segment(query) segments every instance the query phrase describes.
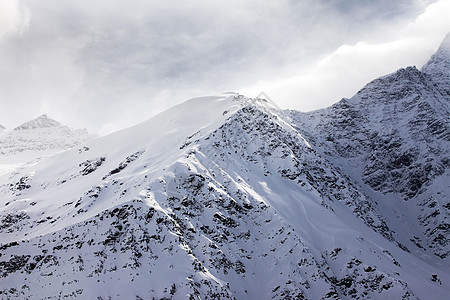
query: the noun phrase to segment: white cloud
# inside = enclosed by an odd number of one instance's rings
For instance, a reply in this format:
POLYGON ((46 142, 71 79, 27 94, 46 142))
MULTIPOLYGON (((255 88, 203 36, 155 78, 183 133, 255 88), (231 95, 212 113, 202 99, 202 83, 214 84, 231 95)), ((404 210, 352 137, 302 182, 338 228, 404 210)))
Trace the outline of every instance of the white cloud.
MULTIPOLYGON (((382 73, 389 72, 409 61, 423 60, 430 52, 428 31, 418 38, 407 32, 418 32, 419 20, 411 22, 432 0, 339 0, 269 1, 259 0, 204 1, 108 0, 48 0, 44 1, 24 0, 1 0, 0 6, 9 3, 7 16, 13 16, 0 31, 0 81, 7 84, 0 85, 0 123, 10 128, 44 112, 71 126, 86 127, 90 130, 105 132, 137 123, 172 105, 194 96, 233 90, 252 85, 254 93, 251 88, 244 89, 251 97, 264 90, 281 106, 302 109, 311 109, 330 104, 342 96, 349 96, 366 82, 382 73), (412 55, 403 55, 405 47, 413 47, 412 55), (1 39, 2 32, 7 32, 8 38, 1 39)), ((422 16, 424 27, 436 26, 440 10, 429 6, 426 12, 436 11, 433 17, 422 16)))
POLYGON ((263 90, 282 107, 307 111, 329 106, 343 97, 350 97, 371 80, 383 75, 393 72, 402 67, 416 65, 419 69, 436 50, 445 35, 450 29, 450 19, 447 14, 450 10, 450 1, 442 0, 428 6, 424 12, 410 22, 387 23, 378 31, 373 32, 372 39, 377 42, 360 41, 352 45, 342 45, 330 54, 316 61, 315 65, 307 70, 303 70, 299 75, 273 80, 261 81, 254 85, 242 89, 243 93, 254 95, 263 90))
POLYGON ((0 3, 0 40, 6 37, 14 35, 21 34, 29 27, 30 21, 30 13, 29 9, 18 0, 2 0, 0 3))
POLYGON ((439 39, 444 33, 444 35, 450 31, 450 20, 449 16, 450 12, 450 0, 441 0, 428 6, 427 7, 424 13, 421 14, 412 22, 405 28, 405 34, 420 37, 431 37, 431 38, 435 44, 437 39, 439 39))

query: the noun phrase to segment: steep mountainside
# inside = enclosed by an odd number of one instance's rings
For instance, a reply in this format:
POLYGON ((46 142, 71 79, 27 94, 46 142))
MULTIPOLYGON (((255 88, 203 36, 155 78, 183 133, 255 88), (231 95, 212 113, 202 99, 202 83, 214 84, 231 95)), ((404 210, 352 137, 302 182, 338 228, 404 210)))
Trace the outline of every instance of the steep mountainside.
POLYGON ((289 112, 292 118, 301 132, 320 153, 330 158, 345 173, 359 181, 363 188, 383 211, 392 212, 388 225, 395 233, 395 238, 409 250, 427 258, 431 253, 445 260, 450 254, 449 236, 450 184, 449 178, 450 154, 450 95, 446 94, 439 76, 437 81, 429 75, 442 74, 441 70, 448 70, 449 52, 443 52, 445 43, 424 68, 428 73, 421 72, 414 67, 409 67, 373 81, 366 86, 351 99, 344 99, 329 108, 309 113, 289 112), (441 56, 446 53, 447 59, 441 56))
POLYGON ((427 296, 444 297, 448 292, 449 275, 444 266, 401 249, 386 221, 372 201, 353 179, 320 155, 286 119, 282 113, 272 110, 264 99, 249 99, 236 94, 190 100, 138 126, 87 143, 83 146, 48 158, 35 165, 24 166, 20 171, 0 177, 2 206, 0 229, 1 249, 0 265, 2 293, 11 297, 48 298, 68 297, 95 298, 183 298, 187 295, 208 299, 221 297, 242 299, 273 298, 343 299, 356 297, 413 299, 427 296))
MULTIPOLYGON (((409 67, 373 81, 352 98, 343 100, 330 108, 310 113, 280 111, 266 99, 252 99, 233 93, 193 99, 172 108, 137 126, 86 142, 72 149, 25 164, 12 172, 0 173, 0 298, 35 299, 81 298, 87 299, 445 299, 450 292, 449 233, 448 211, 450 207, 449 168, 449 99, 437 70, 442 65, 429 63, 423 72, 409 67)), ((13 131, 53 130, 61 127, 44 116, 13 131)), ((437 53, 431 61, 445 61, 437 53)))
POLYGON ((11 163, 21 163, 46 155, 50 155, 60 151, 69 149, 94 137, 84 129, 72 129, 63 125, 56 121, 47 117, 47 115, 43 115, 35 119, 25 123, 17 127, 11 131, 5 131, 0 137, 0 164, 11 163))

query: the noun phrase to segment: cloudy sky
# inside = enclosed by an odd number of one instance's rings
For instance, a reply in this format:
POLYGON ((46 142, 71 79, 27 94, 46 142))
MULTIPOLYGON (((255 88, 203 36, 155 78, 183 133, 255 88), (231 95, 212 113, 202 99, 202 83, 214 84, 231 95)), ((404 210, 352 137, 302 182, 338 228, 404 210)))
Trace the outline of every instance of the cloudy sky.
POLYGON ((281 0, 277 1, 253 0, 167 0, 163 1, 149 0, 0 0, 0 124, 12 128, 44 113, 57 120, 76 128, 82 127, 103 134, 141 122, 164 109, 192 97, 234 91, 253 97, 263 91, 281 107, 306 111, 328 106, 343 97, 350 97, 368 81, 407 65, 415 65, 420 68, 434 52, 450 28, 450 0, 281 0))

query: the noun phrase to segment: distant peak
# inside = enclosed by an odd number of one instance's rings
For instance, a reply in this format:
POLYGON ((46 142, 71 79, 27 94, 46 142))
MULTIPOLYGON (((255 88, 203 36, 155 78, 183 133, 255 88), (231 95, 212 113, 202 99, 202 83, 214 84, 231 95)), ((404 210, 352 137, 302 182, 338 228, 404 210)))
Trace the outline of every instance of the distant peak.
POLYGON ((60 123, 50 118, 48 118, 47 114, 44 114, 40 116, 17 127, 13 130, 28 130, 40 128, 58 127, 62 126, 60 123))

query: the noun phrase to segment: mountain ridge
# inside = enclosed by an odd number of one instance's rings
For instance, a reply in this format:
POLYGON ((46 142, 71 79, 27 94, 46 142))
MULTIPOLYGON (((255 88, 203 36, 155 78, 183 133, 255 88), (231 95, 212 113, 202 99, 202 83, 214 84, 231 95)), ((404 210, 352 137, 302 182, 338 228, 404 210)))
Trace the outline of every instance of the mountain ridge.
POLYGON ((58 127, 62 126, 60 123, 50 118, 48 118, 47 114, 44 114, 34 119, 24 123, 20 125, 13 129, 16 130, 27 130, 41 128, 54 127, 58 127))
POLYGON ((346 165, 352 172, 355 179, 362 178, 362 185, 369 185, 369 189, 383 193, 374 197, 398 197, 406 201, 416 202, 406 211, 416 211, 414 215, 405 217, 400 208, 396 209, 396 218, 401 219, 417 233, 402 234, 409 237, 410 241, 402 240, 405 245, 412 242, 418 248, 424 249, 423 240, 427 244, 427 248, 434 248, 434 254, 445 259, 450 253, 448 238, 448 196, 448 185, 441 178, 448 178, 450 129, 448 122, 450 97, 442 92, 442 85, 437 85, 425 74, 414 67, 408 67, 370 82, 351 99, 344 99, 329 108, 309 113, 290 112, 292 117, 300 130, 314 146, 326 156, 332 158, 337 165, 346 165), (440 207, 427 213, 413 206, 424 207, 428 205, 440 207), (427 192, 435 180, 440 183, 432 188, 435 192, 431 194, 427 192), (417 231, 422 231, 423 236, 419 238, 417 231), (415 220, 420 220, 421 225, 414 224, 415 220))

